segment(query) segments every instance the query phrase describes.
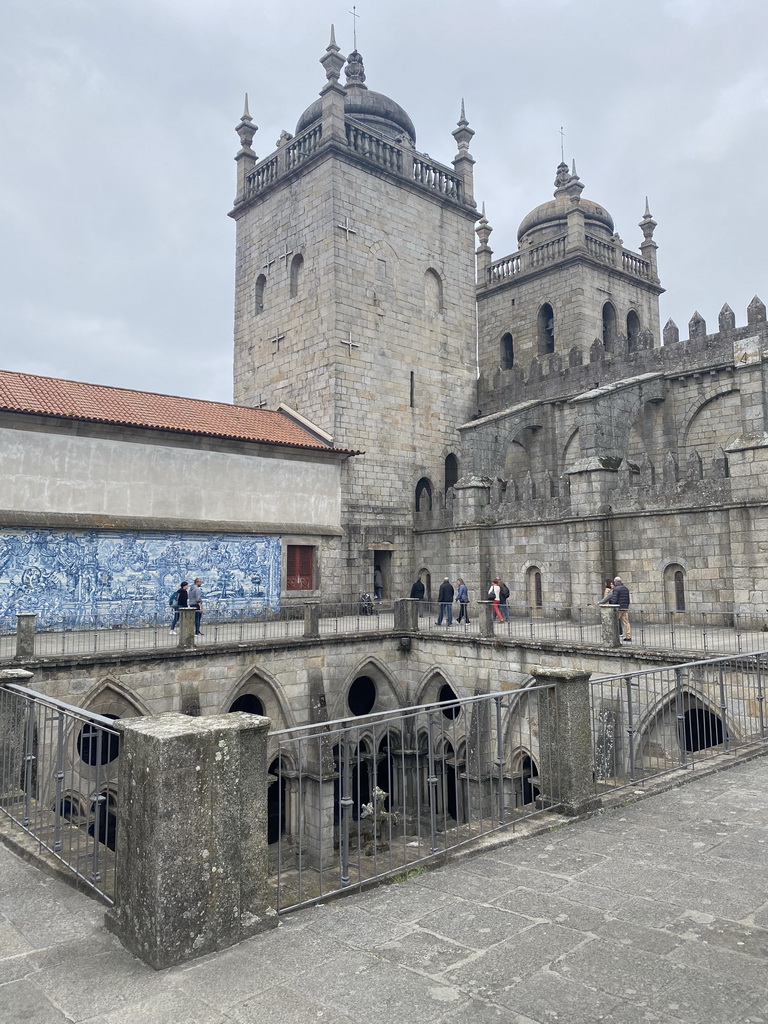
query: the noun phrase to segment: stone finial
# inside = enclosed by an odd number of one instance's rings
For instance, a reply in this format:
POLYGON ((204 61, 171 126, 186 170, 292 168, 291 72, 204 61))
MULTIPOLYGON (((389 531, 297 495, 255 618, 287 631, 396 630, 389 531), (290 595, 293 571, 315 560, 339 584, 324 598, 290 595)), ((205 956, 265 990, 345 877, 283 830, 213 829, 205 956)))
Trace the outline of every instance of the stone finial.
POLYGON ((324 67, 328 81, 335 82, 339 80, 341 70, 344 65, 344 59, 339 48, 336 44, 334 25, 331 24, 330 40, 324 56, 320 58, 320 62, 324 67))
POLYGON ((462 97, 461 104, 460 118, 457 123, 457 128, 453 130, 452 134, 456 141, 460 156, 469 156, 469 145, 475 133, 470 127, 465 115, 465 109, 464 100, 462 97))
POLYGON ((366 78, 362 56, 357 50, 353 50, 348 56, 345 70, 346 82, 347 87, 368 88, 364 85, 366 78))
POLYGON ((240 139, 242 149, 246 151, 251 151, 251 145, 256 132, 258 131, 258 127, 254 124, 249 111, 248 94, 245 93, 243 113, 240 121, 235 129, 240 139))
POLYGON ((556 175, 554 182, 556 189, 555 195, 559 194, 557 190, 564 189, 569 182, 571 177, 567 164, 563 161, 558 166, 556 170, 556 175))
POLYGON ((735 329, 735 315, 728 303, 725 303, 721 309, 718 318, 718 327, 721 332, 735 329))
POLYGON ((679 342, 680 338, 679 329, 673 320, 669 318, 662 331, 663 345, 666 346, 679 342))
POLYGON ((605 347, 601 339, 595 338, 592 343, 590 349, 590 362, 597 362, 603 360, 605 357, 605 347))
POLYGON ((756 294, 747 307, 747 323, 751 326, 766 322, 766 306, 756 294))
POLYGON ((483 202, 481 210, 481 217, 478 222, 475 231, 478 237, 480 244, 478 252, 488 250, 489 237, 493 230, 486 217, 485 205, 483 202))
POLYGON ((653 218, 649 209, 648 197, 646 195, 645 202, 645 208, 643 216, 639 224, 643 233, 645 243, 652 241, 657 222, 653 218))

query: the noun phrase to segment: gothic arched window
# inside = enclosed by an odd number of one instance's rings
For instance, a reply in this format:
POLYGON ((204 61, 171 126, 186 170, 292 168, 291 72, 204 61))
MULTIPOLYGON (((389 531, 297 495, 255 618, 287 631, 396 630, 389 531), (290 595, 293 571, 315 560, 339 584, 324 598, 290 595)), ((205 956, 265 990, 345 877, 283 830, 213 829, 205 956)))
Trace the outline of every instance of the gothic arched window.
POLYGON ((615 308, 611 302, 607 302, 603 305, 602 316, 602 322, 603 326, 602 333, 602 340, 606 352, 612 351, 614 341, 616 334, 617 318, 615 308))
POLYGON ((635 310, 630 310, 628 314, 626 323, 627 327, 628 350, 631 352, 635 350, 637 339, 641 328, 639 316, 635 310))
POLYGON ((685 583, 686 571, 680 563, 669 563, 664 570, 664 587, 666 607, 669 611, 682 612, 686 611, 686 588, 685 583))
POLYGON ((543 604, 542 573, 538 567, 532 566, 527 571, 527 595, 529 607, 541 608, 543 604))
POLYGON ((457 483, 459 474, 458 469, 458 462, 457 457, 453 454, 449 454, 445 460, 445 472, 444 489, 446 493, 452 487, 457 483))
POLYGON ((548 303, 544 303, 540 309, 537 318, 538 352, 539 356, 554 353, 555 349, 555 333, 554 312, 552 306, 548 303))
POLYGON ((502 337, 500 343, 500 363, 501 369, 506 370, 513 368, 514 362, 514 353, 513 338, 510 333, 505 333, 502 337))
POLYGON ((430 480, 426 477, 419 480, 416 487, 415 498, 415 508, 417 512, 431 511, 432 507, 432 489, 430 480))
POLYGON ((291 262, 290 271, 290 297, 294 298, 298 296, 300 287, 304 260, 302 254, 296 254, 291 262))
POLYGON ((264 304, 266 281, 266 276, 262 274, 258 276, 255 284, 254 293, 254 315, 259 315, 264 310, 264 304))

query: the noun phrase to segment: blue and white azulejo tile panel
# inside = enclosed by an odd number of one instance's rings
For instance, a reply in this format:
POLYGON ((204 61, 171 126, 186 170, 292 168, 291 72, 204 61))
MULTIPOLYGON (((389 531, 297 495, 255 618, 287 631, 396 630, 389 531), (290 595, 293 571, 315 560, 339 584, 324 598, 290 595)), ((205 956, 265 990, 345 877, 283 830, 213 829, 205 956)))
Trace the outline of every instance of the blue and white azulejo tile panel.
POLYGON ((85 531, 8 529, 0 532, 0 630, 15 631, 15 615, 21 612, 37 613, 36 629, 73 629, 147 625, 166 622, 172 614, 168 599, 184 578, 190 582, 198 576, 202 579, 207 620, 229 621, 279 609, 281 560, 281 544, 278 536, 93 530, 85 531))

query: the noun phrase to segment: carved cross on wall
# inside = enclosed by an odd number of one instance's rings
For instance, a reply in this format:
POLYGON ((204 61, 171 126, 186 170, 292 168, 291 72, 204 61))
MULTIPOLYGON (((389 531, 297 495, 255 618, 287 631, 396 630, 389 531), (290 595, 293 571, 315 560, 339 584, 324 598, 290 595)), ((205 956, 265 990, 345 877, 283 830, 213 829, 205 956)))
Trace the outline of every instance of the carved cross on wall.
POLYGON ((279 334, 277 331, 275 336, 272 340, 272 344, 276 346, 276 351, 279 352, 280 346, 280 342, 285 339, 285 334, 279 334))
POLYGON ((284 260, 287 266, 287 260, 289 256, 293 255, 293 250, 287 250, 287 244, 285 247, 285 252, 278 257, 280 260, 284 260))
POLYGON ((266 407, 268 402, 264 399, 260 397, 260 401, 253 407, 257 409, 262 409, 266 407))
POLYGON ((266 254, 265 256, 266 261, 262 268, 265 270, 269 270, 274 263, 275 263, 275 259, 270 259, 266 254))
POLYGON ((350 227, 348 216, 345 216, 345 220, 343 224, 337 224, 337 228, 345 231, 347 240, 348 242, 350 234, 357 234, 356 230, 350 227))
POLYGON ((350 331, 348 335, 348 339, 340 341, 340 344, 348 346, 348 352, 349 356, 351 356, 353 348, 359 348, 359 344, 352 342, 352 332, 350 331))

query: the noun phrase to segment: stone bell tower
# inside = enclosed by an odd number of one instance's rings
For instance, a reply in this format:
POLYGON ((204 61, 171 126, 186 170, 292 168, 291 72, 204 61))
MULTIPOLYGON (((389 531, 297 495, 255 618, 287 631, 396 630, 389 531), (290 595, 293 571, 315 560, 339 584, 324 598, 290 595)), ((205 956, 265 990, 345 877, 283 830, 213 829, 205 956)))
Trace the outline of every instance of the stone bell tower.
POLYGON ((409 115, 393 100, 367 88, 362 56, 354 50, 345 61, 332 33, 321 61, 327 76, 319 97, 299 118, 294 135, 283 132, 273 153, 260 161, 251 147, 256 128, 247 107, 237 128, 240 139, 237 195, 231 215, 237 223, 234 378, 234 402, 248 405, 289 406, 331 435, 334 446, 365 451, 346 465, 345 499, 349 523, 367 535, 360 543, 374 551, 379 543, 397 549, 408 542, 417 482, 426 476, 437 490, 442 488, 446 457, 459 445, 455 425, 463 422, 474 407, 475 361, 475 302, 473 160, 468 149, 473 133, 463 113, 453 134, 458 148, 450 168, 415 150, 416 132, 409 115), (345 65, 346 85, 338 80, 345 65))

